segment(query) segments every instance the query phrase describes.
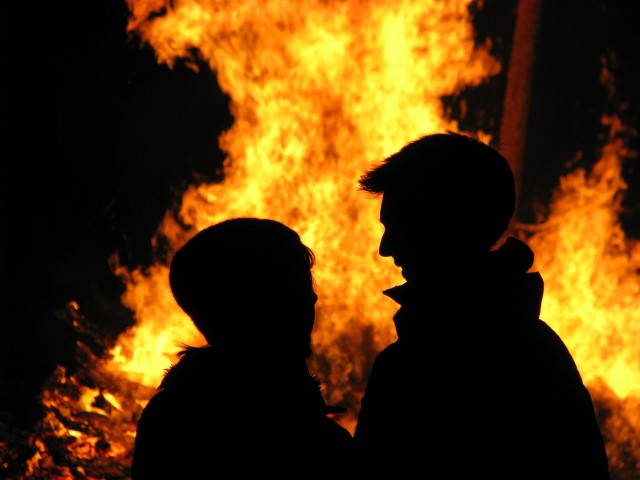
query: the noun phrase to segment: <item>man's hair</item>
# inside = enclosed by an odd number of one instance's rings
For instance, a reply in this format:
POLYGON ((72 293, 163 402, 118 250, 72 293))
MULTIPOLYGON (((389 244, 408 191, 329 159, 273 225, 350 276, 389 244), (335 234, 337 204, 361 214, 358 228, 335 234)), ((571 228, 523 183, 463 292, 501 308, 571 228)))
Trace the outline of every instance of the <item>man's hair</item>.
POLYGON ((508 161, 495 149, 474 137, 456 132, 448 131, 444 133, 429 134, 411 142, 364 173, 359 180, 359 190, 378 195, 390 191, 403 194, 409 201, 406 208, 412 208, 411 215, 419 220, 420 212, 432 211, 435 204, 451 217, 459 217, 473 227, 486 230, 483 235, 493 236, 495 242, 508 227, 515 210, 515 179, 508 161))

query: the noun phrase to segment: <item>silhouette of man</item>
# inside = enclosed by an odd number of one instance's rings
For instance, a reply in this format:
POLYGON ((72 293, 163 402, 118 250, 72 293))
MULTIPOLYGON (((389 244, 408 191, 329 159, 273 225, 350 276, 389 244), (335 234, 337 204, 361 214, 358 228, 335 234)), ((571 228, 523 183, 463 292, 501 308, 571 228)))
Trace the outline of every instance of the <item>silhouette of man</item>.
POLYGON ((380 221, 384 227, 378 254, 392 258, 407 282, 383 292, 401 306, 394 317, 398 340, 387 347, 374 359, 353 439, 360 465, 367 476, 383 472, 403 476, 445 479, 609 479, 607 456, 591 398, 572 357, 561 338, 539 317, 544 285, 539 273, 530 271, 535 256, 524 242, 506 235, 515 206, 515 182, 509 164, 499 152, 471 136, 450 132, 423 136, 362 174, 358 189, 381 197, 380 221))
POLYGON ((310 372, 306 363, 311 354, 311 335, 315 320, 316 295, 311 271, 315 256, 290 227, 269 219, 233 218, 208 227, 195 235, 176 252, 171 261, 169 277, 171 289, 177 303, 190 317, 209 344, 203 347, 188 347, 180 353, 180 360, 167 371, 158 390, 144 409, 138 424, 131 474, 133 480, 154 479, 205 479, 222 475, 228 478, 261 478, 275 474, 281 478, 320 478, 339 473, 351 456, 352 435, 329 415, 340 410, 326 405, 317 379, 310 372))

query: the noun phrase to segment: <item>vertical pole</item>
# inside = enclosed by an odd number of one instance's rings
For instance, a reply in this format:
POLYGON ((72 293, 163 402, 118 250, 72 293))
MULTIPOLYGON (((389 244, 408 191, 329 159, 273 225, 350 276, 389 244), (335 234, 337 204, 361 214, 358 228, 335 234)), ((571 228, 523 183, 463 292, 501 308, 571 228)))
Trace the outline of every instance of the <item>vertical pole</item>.
POLYGON ((526 138, 532 72, 534 67, 539 20, 542 0, 519 0, 517 10, 514 33, 507 75, 507 83, 503 107, 499 136, 501 152, 506 156, 510 163, 514 173, 516 184, 516 216, 520 200, 522 169, 526 138))

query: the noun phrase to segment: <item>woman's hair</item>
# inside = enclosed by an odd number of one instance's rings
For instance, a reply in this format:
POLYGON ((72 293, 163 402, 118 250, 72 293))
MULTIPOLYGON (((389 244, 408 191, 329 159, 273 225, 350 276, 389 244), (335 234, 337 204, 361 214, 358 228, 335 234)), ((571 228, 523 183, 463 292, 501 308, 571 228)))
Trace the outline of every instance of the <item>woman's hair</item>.
POLYGON ((247 337, 254 334, 267 334, 272 330, 280 330, 277 325, 269 326, 270 306, 277 302, 297 301, 295 296, 314 291, 313 278, 311 272, 315 259, 313 252, 301 242, 299 235, 292 229, 275 220, 249 217, 227 219, 200 231, 175 252, 170 265, 169 279, 172 292, 177 304, 190 316, 196 326, 210 343, 215 339, 226 340, 236 336, 247 337))

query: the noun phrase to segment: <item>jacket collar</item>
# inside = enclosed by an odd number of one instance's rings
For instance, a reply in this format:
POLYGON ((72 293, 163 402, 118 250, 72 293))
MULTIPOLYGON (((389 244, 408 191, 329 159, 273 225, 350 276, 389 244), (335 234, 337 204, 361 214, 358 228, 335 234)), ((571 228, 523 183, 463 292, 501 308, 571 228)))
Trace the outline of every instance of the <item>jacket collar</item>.
POLYGON ((420 322, 429 322, 429 318, 435 315, 456 317, 452 327, 459 326, 461 321, 466 323, 477 321, 477 317, 489 318, 511 322, 515 321, 514 317, 532 319, 539 319, 544 286, 543 280, 538 272, 530 272, 534 259, 533 252, 525 243, 510 236, 501 247, 488 253, 477 266, 461 275, 447 274, 447 278, 426 278, 422 281, 413 281, 384 290, 383 294, 394 300, 401 307, 394 317, 398 338, 407 330, 414 332, 424 326, 415 323, 420 322))

